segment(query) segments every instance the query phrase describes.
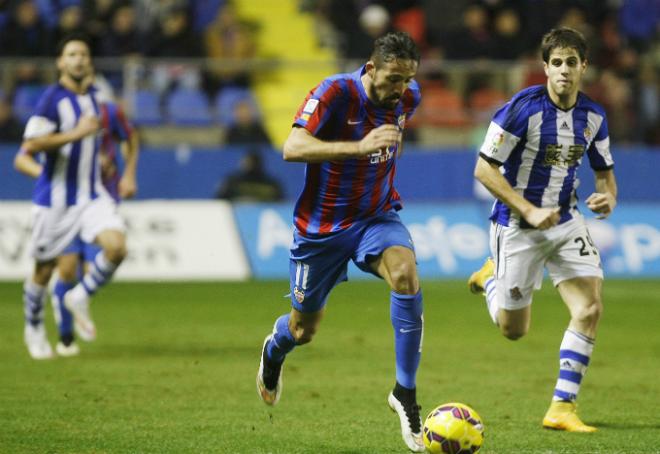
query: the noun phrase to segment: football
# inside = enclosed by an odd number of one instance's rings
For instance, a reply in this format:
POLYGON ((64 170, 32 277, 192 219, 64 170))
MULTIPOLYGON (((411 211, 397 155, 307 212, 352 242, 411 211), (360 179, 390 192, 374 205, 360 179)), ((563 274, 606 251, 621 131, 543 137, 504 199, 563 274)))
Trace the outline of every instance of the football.
POLYGON ((471 454, 478 453, 483 444, 484 428, 481 418, 476 411, 464 404, 458 403, 447 403, 439 406, 429 413, 424 423, 423 432, 424 443, 428 451, 433 454, 471 454))

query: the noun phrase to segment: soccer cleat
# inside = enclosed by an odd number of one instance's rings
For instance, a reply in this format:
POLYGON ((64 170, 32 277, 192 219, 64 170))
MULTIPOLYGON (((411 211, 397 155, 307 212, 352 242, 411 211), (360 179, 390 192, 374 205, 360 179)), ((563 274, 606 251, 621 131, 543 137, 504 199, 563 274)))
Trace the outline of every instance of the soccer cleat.
POLYGON ((72 312, 74 319, 74 327, 80 338, 88 342, 92 341, 96 339, 96 329, 89 310, 89 301, 87 297, 79 299, 74 299, 72 291, 68 291, 64 296, 64 306, 72 312))
POLYGON ((258 373, 256 378, 257 390, 260 397, 265 404, 273 406, 279 401, 282 389, 282 364, 274 367, 266 360, 266 347, 268 343, 272 338, 272 334, 269 334, 264 340, 258 373))
POLYGON ((576 411, 577 407, 577 404, 573 402, 559 401, 553 401, 550 406, 543 420, 543 427, 556 430, 563 430, 569 432, 575 432, 588 433, 597 431, 597 428, 584 424, 577 415, 576 411))
POLYGON ((40 323, 35 326, 27 322, 24 329, 24 340, 28 348, 29 353, 32 358, 36 360, 49 359, 54 357, 52 348, 48 341, 44 324, 40 323))
POLYGON ((483 266, 477 271, 473 273, 470 277, 468 281, 468 287, 471 293, 476 294, 484 293, 485 289, 485 285, 487 280, 494 275, 494 264, 493 260, 489 256, 486 260, 483 266))
POLYGON ((405 405, 391 392, 388 397, 388 404, 392 411, 397 413, 400 420, 403 441, 412 452, 426 452, 422 437, 422 424, 420 414, 421 407, 414 402, 409 405, 405 405))
POLYGON ((59 341, 56 346, 56 351, 58 355, 64 357, 68 357, 77 356, 80 352, 78 345, 74 342, 73 342, 67 346, 63 342, 59 341))

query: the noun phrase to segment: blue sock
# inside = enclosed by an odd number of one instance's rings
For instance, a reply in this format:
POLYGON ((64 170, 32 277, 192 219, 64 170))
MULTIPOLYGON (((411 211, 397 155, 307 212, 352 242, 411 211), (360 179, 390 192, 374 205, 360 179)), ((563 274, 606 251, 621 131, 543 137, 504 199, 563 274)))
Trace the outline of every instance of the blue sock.
POLYGON ((396 381, 405 388, 412 389, 416 387, 416 374, 420 362, 423 330, 423 308, 421 289, 416 295, 404 295, 391 291, 391 319, 394 330, 396 365, 396 381))
POLYGON ((266 357, 273 362, 282 363, 289 352, 292 351, 296 344, 295 340, 288 327, 290 317, 289 313, 278 318, 275 323, 273 333, 273 337, 266 347, 266 357))
POLYGON ((57 298, 59 302, 58 307, 59 308, 58 327, 60 337, 73 335, 73 318, 71 312, 64 306, 64 294, 75 286, 73 282, 64 282, 58 279, 55 284, 53 292, 53 296, 57 298))

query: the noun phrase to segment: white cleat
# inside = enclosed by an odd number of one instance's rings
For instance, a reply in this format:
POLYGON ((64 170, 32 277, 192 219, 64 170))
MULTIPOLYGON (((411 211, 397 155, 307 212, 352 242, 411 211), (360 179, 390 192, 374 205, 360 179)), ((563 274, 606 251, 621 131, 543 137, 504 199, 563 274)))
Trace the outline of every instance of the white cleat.
POLYGON ((70 357, 79 355, 80 350, 77 344, 73 342, 67 346, 60 341, 56 345, 56 351, 59 356, 66 357, 70 357))
POLYGON ((273 406, 277 404, 280 398, 282 389, 282 364, 277 368, 272 368, 265 365, 264 359, 266 346, 273 334, 269 334, 264 341, 262 349, 258 373, 256 379, 257 390, 258 394, 264 403, 268 405, 273 406), (271 377, 276 377, 276 384, 274 389, 267 388, 265 382, 273 378, 271 377))
POLYGON ((426 452, 422 436, 422 425, 419 413, 420 408, 417 404, 411 405, 406 409, 400 401, 390 392, 388 399, 388 403, 391 410, 397 413, 400 419, 402 438, 409 449, 413 452, 426 452))
POLYGON ((72 291, 68 291, 64 296, 64 304, 66 308, 70 310, 74 318, 74 327, 76 332, 81 339, 85 341, 90 342, 96 339, 96 329, 89 310, 89 302, 88 298, 74 299, 72 291))
POLYGON ((43 323, 38 324, 37 326, 27 323, 24 329, 24 340, 28 348, 29 353, 32 358, 36 360, 50 359, 54 357, 54 354, 51 346, 47 339, 45 327, 43 323))

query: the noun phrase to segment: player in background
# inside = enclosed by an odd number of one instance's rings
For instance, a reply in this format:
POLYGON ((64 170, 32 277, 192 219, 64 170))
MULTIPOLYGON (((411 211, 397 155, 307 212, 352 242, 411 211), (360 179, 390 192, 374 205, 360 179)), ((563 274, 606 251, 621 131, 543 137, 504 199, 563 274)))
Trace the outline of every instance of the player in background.
MULTIPOLYGON (((102 183, 117 204, 121 199, 132 198, 137 193, 136 172, 139 147, 137 134, 126 118, 120 106, 111 101, 109 96, 98 90, 98 95, 101 121, 100 152, 99 157, 102 183)), ((60 339, 56 347, 59 356, 73 356, 79 354, 79 349, 74 340, 74 325, 71 313, 62 302, 63 296, 88 270, 101 249, 97 244, 83 242, 78 236, 62 253, 59 258, 59 272, 55 274, 51 289, 51 299, 60 339), (61 273, 69 279, 59 278, 61 273)), ((34 178, 38 178, 44 167, 36 160, 34 155, 22 152, 17 154, 14 164, 17 171, 34 178)), ((77 329, 80 338, 85 341, 94 341, 94 336, 90 337, 88 332, 77 329)), ((90 74, 88 83, 93 83, 94 77, 90 74)))
POLYGON ((473 293, 485 293, 490 316, 507 338, 515 340, 526 334, 530 326, 532 293, 541 286, 545 266, 570 314, 570 321, 560 346, 559 375, 550 407, 543 421, 543 427, 574 432, 594 432, 596 428, 584 424, 576 414, 576 399, 593 350, 598 323, 602 312, 601 292, 603 275, 599 254, 591 239, 582 215, 578 212, 576 190, 578 183, 576 173, 585 153, 595 174, 595 192, 586 199, 587 207, 603 219, 610 215, 616 205, 617 188, 609 146, 608 126, 604 109, 579 91, 579 84, 587 66, 587 44, 580 32, 567 28, 557 28, 545 35, 542 41, 542 52, 547 84, 527 88, 518 93, 494 115, 476 163, 475 176, 497 199, 491 215, 490 245, 492 258, 467 281, 473 293))
POLYGON ((116 204, 101 182, 99 159, 100 144, 97 135, 101 125, 99 120, 100 106, 95 88, 87 82, 92 70, 90 48, 85 35, 73 34, 64 38, 58 45, 57 67, 60 72, 59 82, 49 87, 40 100, 34 113, 27 123, 20 154, 33 155, 44 152, 43 168, 37 180, 33 196, 33 213, 31 249, 35 262, 33 274, 24 284, 25 324, 24 338, 30 354, 35 360, 53 357, 52 348, 48 342, 43 321, 43 309, 47 284, 57 265, 62 281, 75 282, 75 276, 65 274, 76 267, 65 266, 65 249, 79 236, 84 242, 96 242, 103 249, 94 259, 94 263, 79 282, 63 295, 64 304, 73 313, 77 327, 91 339, 97 332, 89 313, 89 297, 102 285, 108 282, 126 254, 124 224, 116 209, 116 204))
POLYGON ((258 394, 267 405, 278 403, 282 387, 282 366, 286 356, 297 346, 309 343, 319 327, 328 295, 334 286, 347 279, 347 264, 352 259, 361 270, 383 278, 391 288, 390 309, 395 341, 396 385, 388 397, 389 406, 399 414, 404 442, 413 451, 422 453, 421 422, 416 397, 416 375, 420 359, 423 327, 422 295, 417 274, 414 247, 409 233, 396 212, 403 207, 393 184, 396 164, 402 151, 401 136, 406 122, 413 114, 420 101, 419 85, 414 81, 419 62, 419 53, 413 41, 406 33, 389 33, 376 41, 370 60, 354 73, 332 75, 310 92, 295 116, 293 127, 283 147, 285 161, 307 162, 305 184, 294 210, 294 236, 290 254, 290 285, 292 310, 276 320, 273 331, 264 341, 257 379, 258 394))

